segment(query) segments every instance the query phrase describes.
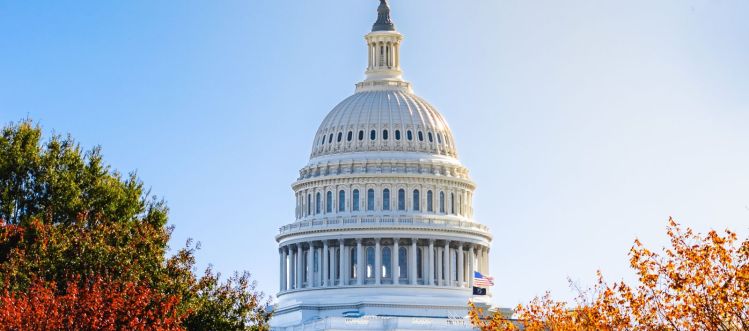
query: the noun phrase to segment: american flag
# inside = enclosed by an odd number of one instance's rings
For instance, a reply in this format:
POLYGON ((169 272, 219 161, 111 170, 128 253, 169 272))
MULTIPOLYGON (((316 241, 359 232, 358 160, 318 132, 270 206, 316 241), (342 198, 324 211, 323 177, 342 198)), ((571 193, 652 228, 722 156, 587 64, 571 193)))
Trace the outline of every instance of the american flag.
POLYGON ((477 287, 488 288, 486 287, 494 286, 493 279, 494 278, 487 275, 483 275, 479 272, 474 272, 474 286, 477 287))

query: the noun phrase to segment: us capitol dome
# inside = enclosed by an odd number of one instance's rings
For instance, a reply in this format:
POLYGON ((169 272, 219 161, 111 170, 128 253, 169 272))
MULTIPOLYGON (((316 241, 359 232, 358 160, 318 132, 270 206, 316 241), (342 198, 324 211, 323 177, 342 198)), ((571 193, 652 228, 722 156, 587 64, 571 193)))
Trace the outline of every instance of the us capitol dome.
POLYGON ((468 170, 459 160, 453 135, 445 119, 436 108, 413 92, 411 84, 403 79, 400 63, 400 45, 404 37, 395 29, 387 2, 380 0, 378 17, 370 33, 365 36, 368 52, 366 79, 356 85, 355 93, 338 104, 327 114, 314 137, 309 163, 301 169, 297 180, 292 186, 296 201, 296 221, 280 227, 277 237, 280 269, 278 301, 271 324, 273 330, 472 330, 466 318, 469 299, 480 305, 489 304, 490 296, 473 296, 473 271, 487 273, 489 269, 489 250, 492 237, 488 228, 474 220, 472 202, 475 185, 470 179, 468 170))

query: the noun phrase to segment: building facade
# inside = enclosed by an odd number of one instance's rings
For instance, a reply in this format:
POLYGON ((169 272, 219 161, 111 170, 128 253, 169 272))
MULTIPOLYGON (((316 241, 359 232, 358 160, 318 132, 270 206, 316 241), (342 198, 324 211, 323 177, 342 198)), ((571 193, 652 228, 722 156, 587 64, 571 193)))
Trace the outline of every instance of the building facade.
POLYGON ((473 219, 472 197, 475 187, 466 168, 459 162, 454 138, 443 116, 428 102, 414 94, 410 83, 403 79, 400 64, 400 45, 404 37, 395 29, 387 2, 380 0, 377 20, 365 38, 368 51, 366 79, 356 85, 355 93, 341 102, 325 117, 314 138, 310 160, 292 186, 296 199, 296 221, 281 227, 277 237, 280 269, 278 301, 271 324, 274 330, 391 330, 472 329, 466 318, 468 301, 473 300, 480 304, 489 302, 487 296, 473 297, 472 291, 474 271, 488 273, 491 236, 488 228, 473 219))

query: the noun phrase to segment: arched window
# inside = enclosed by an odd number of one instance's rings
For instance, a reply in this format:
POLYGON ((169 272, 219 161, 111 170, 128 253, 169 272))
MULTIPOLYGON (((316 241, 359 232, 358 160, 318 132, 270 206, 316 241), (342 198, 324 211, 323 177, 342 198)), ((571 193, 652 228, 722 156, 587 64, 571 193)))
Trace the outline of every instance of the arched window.
POLYGON ((403 211, 405 210, 405 191, 404 189, 400 189, 398 192, 398 210, 403 211))
POLYGON ((451 206, 451 214, 455 215, 455 194, 453 193, 451 193, 451 200, 450 198, 451 206))
POLYGON ((433 142, 433 136, 432 132, 428 132, 428 139, 430 143, 433 142))
POLYGON ((433 212, 433 193, 430 189, 427 193, 427 211, 429 212, 433 212))
POLYGON ((408 130, 407 133, 407 140, 412 141, 413 139, 413 135, 411 130, 408 130))
POLYGON ((358 189, 354 189, 352 195, 352 210, 355 211, 359 211, 360 209, 360 202, 359 191, 358 189))
POLYGON ((370 140, 375 140, 376 138, 376 132, 375 130, 371 130, 370 135, 370 140))
POLYGON ((332 143, 333 138, 333 134, 332 132, 329 136, 328 143, 332 143))
POLYGON ((322 145, 326 144, 325 143, 326 138, 325 135, 323 135, 320 143, 322 145))
POLYGON ((316 206, 315 210, 316 214, 320 214, 321 212, 321 196, 319 192, 317 193, 316 194, 316 206))
POLYGON ((382 197, 383 209, 385 211, 389 211, 390 209, 390 190, 386 188, 383 191, 383 199, 382 197))
POLYGON ((331 191, 328 191, 326 195, 326 213, 332 213, 333 198, 332 193, 331 191))
POLYGON ((358 136, 358 140, 360 140, 360 141, 364 139, 364 131, 362 130, 360 130, 358 136))
POLYGON ((342 132, 339 132, 337 136, 337 142, 341 142, 342 138, 342 132))
POLYGON ((307 214, 308 216, 311 215, 312 202, 311 201, 311 194, 308 194, 307 197, 307 214))
POLYGON ((412 201, 414 211, 419 211, 420 209, 420 195, 419 190, 414 190, 413 193, 413 203, 412 201))
POLYGON ((418 133, 418 139, 419 141, 423 141, 424 140, 423 133, 424 132, 420 131, 418 133))
POLYGON ((351 141, 353 137, 353 132, 351 131, 349 131, 347 135, 347 141, 351 141))
POLYGON ((442 142, 442 137, 440 133, 437 133, 437 140, 440 145, 442 142))
POLYGON ((390 278, 391 276, 391 264, 392 266, 391 257, 391 251, 390 247, 383 247, 382 250, 382 277, 385 278, 390 278))
POLYGON ((408 262, 407 257, 408 259, 407 249, 404 247, 400 247, 399 250, 398 262, 399 266, 398 275, 399 278, 407 278, 408 264, 408 262))
POLYGON ((383 130, 382 137, 383 140, 388 140, 388 130, 383 130))
POLYGON ((367 210, 370 211, 374 211, 375 206, 374 191, 373 189, 369 189, 367 192, 367 210))
POLYGON ((374 247, 370 246, 366 248, 366 262, 367 260, 366 269, 366 277, 369 278, 374 278, 375 276, 375 251, 374 247))
POLYGON ((338 203, 338 211, 340 212, 344 212, 345 210, 345 192, 344 190, 340 190, 339 192, 338 203))
POLYGON ((353 246, 350 250, 350 271, 349 276, 353 279, 357 277, 357 248, 353 246))
POLYGON ((445 197, 444 192, 440 192, 439 199, 439 208, 440 213, 445 213, 445 197))
POLYGON ((401 134, 400 130, 396 130, 395 133, 395 138, 396 140, 400 140, 401 138, 401 134))

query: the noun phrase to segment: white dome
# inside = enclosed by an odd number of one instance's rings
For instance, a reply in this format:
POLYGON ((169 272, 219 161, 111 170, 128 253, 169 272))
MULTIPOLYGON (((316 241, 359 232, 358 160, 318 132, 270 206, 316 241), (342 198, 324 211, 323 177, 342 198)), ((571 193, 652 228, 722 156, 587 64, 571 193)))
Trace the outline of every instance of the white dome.
POLYGON ((356 93, 339 103, 325 118, 317 131, 311 154, 313 158, 326 155, 351 152, 378 151, 418 152, 457 157, 453 136, 443 116, 428 102, 412 93, 409 89, 396 87, 387 89, 361 89, 356 93))
POLYGON ((490 296, 473 296, 474 272, 489 273, 489 252, 492 236, 488 228, 474 220, 472 202, 475 188, 468 171, 458 160, 452 133, 442 115, 430 104, 412 92, 411 85, 402 78, 399 47, 403 37, 394 29, 386 0, 381 0, 373 31, 365 36, 368 49, 368 63, 365 80, 356 84, 356 92, 332 108, 319 127, 313 143, 310 160, 292 186, 295 198, 295 220, 280 227, 276 239, 279 245, 279 284, 278 301, 271 324, 274 330, 402 330, 473 330, 469 324, 453 324, 449 316, 466 316, 468 299, 480 305, 490 303, 490 296), (369 315, 373 318, 347 318, 350 313, 369 315))

